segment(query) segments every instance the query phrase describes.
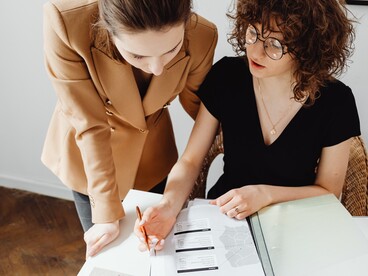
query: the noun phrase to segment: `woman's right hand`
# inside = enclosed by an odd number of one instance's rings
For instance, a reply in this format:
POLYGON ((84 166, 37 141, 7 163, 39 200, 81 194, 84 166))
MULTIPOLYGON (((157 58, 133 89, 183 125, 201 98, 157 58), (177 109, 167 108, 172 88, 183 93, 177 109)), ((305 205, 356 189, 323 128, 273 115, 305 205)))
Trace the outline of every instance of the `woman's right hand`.
POLYGON ((157 205, 152 207, 147 208, 143 213, 141 222, 137 219, 134 227, 134 231, 137 236, 141 242, 139 249, 142 251, 147 250, 147 246, 145 242, 145 238, 143 232, 140 230, 143 225, 145 229, 148 236, 149 246, 150 248, 154 248, 156 250, 161 250, 164 244, 164 240, 171 230, 176 220, 177 212, 176 214, 167 202, 162 202, 157 205))

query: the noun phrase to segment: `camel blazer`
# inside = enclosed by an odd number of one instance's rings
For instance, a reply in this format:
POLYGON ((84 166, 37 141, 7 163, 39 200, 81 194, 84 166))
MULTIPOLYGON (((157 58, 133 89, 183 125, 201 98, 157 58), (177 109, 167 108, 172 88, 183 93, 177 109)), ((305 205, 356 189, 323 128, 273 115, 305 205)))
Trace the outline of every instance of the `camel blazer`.
POLYGON ((185 110, 194 118, 197 112, 199 101, 195 93, 212 65, 217 38, 217 27, 200 16, 193 16, 186 29, 186 41, 177 56, 165 67, 163 74, 157 77, 153 76, 146 95, 141 99, 130 64, 114 60, 91 39, 91 23, 95 21, 98 14, 98 6, 96 0, 56 0, 44 4, 44 47, 46 68, 57 95, 57 102, 46 137, 41 160, 65 185, 78 192, 89 195, 92 208, 92 219, 95 224, 114 221, 124 216, 121 201, 131 188, 148 190, 165 178, 176 161, 178 156, 171 122, 167 106, 178 94, 185 110))

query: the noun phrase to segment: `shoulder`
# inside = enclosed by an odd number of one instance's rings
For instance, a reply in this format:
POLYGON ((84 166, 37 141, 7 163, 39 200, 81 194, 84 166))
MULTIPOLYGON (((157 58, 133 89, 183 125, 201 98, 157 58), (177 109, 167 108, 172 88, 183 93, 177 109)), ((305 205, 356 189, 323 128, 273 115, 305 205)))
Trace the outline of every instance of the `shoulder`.
POLYGON ((203 17, 195 13, 190 17, 190 22, 187 30, 193 34, 201 35, 200 34, 210 37, 217 35, 217 28, 215 24, 203 17))
POLYGON ((332 91, 336 91, 341 93, 342 92, 351 91, 350 87, 345 84, 342 81, 335 79, 328 81, 325 86, 326 89, 332 91))
POLYGON ((236 68, 243 67, 247 68, 246 59, 243 57, 225 56, 220 59, 214 64, 215 67, 236 68))
POLYGON ((217 42, 218 37, 217 28, 215 24, 197 14, 193 14, 186 28, 186 38, 189 42, 188 47, 190 52, 196 54, 194 53, 201 52, 199 53, 207 52, 214 49, 217 42))
POLYGON ((324 87, 320 89, 320 98, 324 100, 325 101, 331 102, 334 104, 339 104, 345 105, 347 101, 348 102, 354 100, 354 96, 352 91, 350 87, 340 81, 335 79, 326 83, 324 87))
POLYGON ((45 3, 44 5, 45 9, 54 7, 55 8, 60 12, 62 13, 67 12, 72 12, 77 10, 84 9, 95 6, 97 6, 98 0, 52 0, 45 3))
POLYGON ((334 120, 334 117, 344 116, 349 113, 357 113, 357 108, 355 98, 351 88, 342 82, 338 80, 333 80, 326 83, 324 87, 320 89, 320 95, 315 102, 317 110, 321 110, 326 117, 334 120))
POLYGON ((220 74, 224 77, 230 77, 231 79, 235 78, 244 79, 244 77, 248 75, 247 72, 249 72, 249 68, 247 65, 245 58, 242 57, 224 56, 213 65, 211 69, 212 74, 216 75, 220 74))
POLYGON ((215 89, 225 86, 228 87, 232 85, 238 85, 239 82, 248 82, 249 77, 250 73, 248 75, 249 70, 244 58, 240 57, 234 57, 224 56, 213 65, 206 77, 205 82, 207 86, 211 86, 215 89))
POLYGON ((98 5, 96 0, 90 1, 92 0, 52 0, 44 4, 44 14, 46 17, 50 17, 50 21, 52 21, 52 18, 56 20, 60 16, 66 23, 70 22, 70 23, 75 25, 79 23, 83 22, 83 20, 90 19, 92 14, 93 16, 98 10, 98 5))
POLYGON ((354 96, 352 91, 349 86, 338 80, 334 80, 326 83, 324 87, 320 91, 320 98, 317 99, 315 104, 320 107, 315 109, 320 111, 316 113, 323 129, 322 133, 324 141, 323 146, 330 146, 338 144, 354 136, 357 136, 361 134, 359 116, 354 96))
MULTIPOLYGON (((44 4, 44 21, 45 29, 50 29, 66 44, 71 45, 75 43, 81 42, 89 44, 91 32, 91 27, 98 17, 98 8, 97 1, 85 0, 53 0, 44 4)), ((51 36, 50 33, 45 33, 46 36, 51 36)))

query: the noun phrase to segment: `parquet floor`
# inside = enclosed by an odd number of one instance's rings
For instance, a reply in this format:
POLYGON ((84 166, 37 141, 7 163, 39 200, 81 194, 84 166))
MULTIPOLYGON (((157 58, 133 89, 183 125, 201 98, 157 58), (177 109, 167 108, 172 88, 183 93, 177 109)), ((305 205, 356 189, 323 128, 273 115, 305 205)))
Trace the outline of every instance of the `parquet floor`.
POLYGON ((73 202, 40 195, 18 190, 0 187, 0 275, 22 276, 35 275, 77 275, 84 262, 85 250, 85 244, 83 240, 83 232, 73 202))

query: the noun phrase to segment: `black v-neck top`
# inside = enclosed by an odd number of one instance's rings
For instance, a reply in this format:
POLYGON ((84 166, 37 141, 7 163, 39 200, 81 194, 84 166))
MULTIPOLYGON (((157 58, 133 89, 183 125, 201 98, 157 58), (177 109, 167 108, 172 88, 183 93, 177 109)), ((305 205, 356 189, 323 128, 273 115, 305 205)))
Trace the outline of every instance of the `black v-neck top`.
POLYGON ((338 144, 352 137, 360 135, 360 128, 359 119, 354 97, 350 88, 339 81, 330 82, 324 87, 320 89, 320 96, 311 107, 302 107, 297 113, 277 139, 270 145, 265 145, 258 114, 251 73, 244 58, 238 57, 224 57, 213 66, 197 93, 211 114, 218 119, 222 126, 224 147, 224 173, 210 191, 207 197, 214 198, 219 196, 231 189, 251 184, 267 184, 281 186, 302 186, 315 184, 316 168, 322 148, 338 144))

